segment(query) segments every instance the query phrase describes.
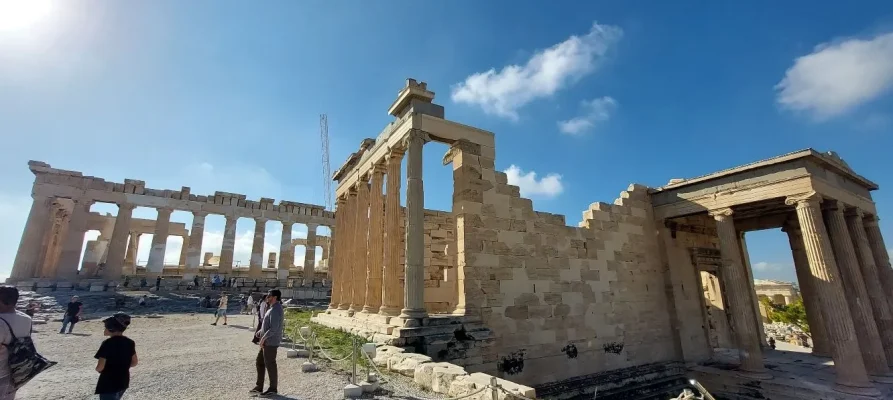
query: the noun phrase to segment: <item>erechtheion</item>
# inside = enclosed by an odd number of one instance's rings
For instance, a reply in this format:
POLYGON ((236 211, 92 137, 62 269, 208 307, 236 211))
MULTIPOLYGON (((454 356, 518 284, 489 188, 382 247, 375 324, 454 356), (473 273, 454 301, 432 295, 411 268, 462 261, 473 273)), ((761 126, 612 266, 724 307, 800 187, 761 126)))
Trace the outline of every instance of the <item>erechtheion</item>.
POLYGON ((325 271, 318 275, 315 269, 317 240, 316 230, 320 226, 334 227, 334 214, 321 206, 285 201, 275 204, 273 199, 247 200, 245 195, 217 191, 213 196, 193 195, 187 186, 177 190, 146 189, 144 181, 127 179, 122 183, 110 182, 75 171, 56 169, 45 163, 32 161, 28 164, 35 177, 32 194, 33 201, 9 280, 26 286, 37 280, 54 280, 68 284, 77 279, 99 278, 109 282, 118 282, 125 276, 163 277, 190 280, 197 275, 217 274, 223 278, 236 277, 280 281, 296 278, 304 287, 319 283, 326 277, 325 271), (223 215, 226 220, 219 261, 215 266, 205 265, 201 252, 205 220, 208 214, 223 215), (255 230, 251 258, 247 269, 232 265, 237 222, 241 218, 255 219, 255 230), (265 264, 263 251, 267 222, 280 223, 282 228, 281 245, 277 264, 271 268, 265 264), (292 226, 305 223, 308 233, 302 244, 305 248, 303 268, 299 270, 295 267, 292 226), (183 245, 177 265, 164 265, 167 239, 171 235, 183 236, 183 245), (152 233, 152 245, 145 268, 137 266, 136 257, 140 235, 152 233), (187 231, 184 225, 169 222, 173 210, 189 211, 193 217, 191 229, 187 231), (116 204, 118 208, 117 216, 90 213, 90 207, 97 202, 116 204), (157 209, 157 217, 154 221, 131 218, 135 206, 157 209), (81 252, 86 232, 92 229, 101 231, 98 239, 87 243, 85 251, 81 252))
POLYGON ((317 321, 458 364, 470 372, 487 372, 535 388, 538 395, 550 398, 590 398, 597 385, 599 398, 631 390, 647 391, 680 376, 694 374, 725 395, 782 398, 849 398, 854 395, 876 396, 890 389, 890 364, 893 360, 893 275, 870 192, 878 186, 853 171, 838 155, 808 149, 691 179, 675 179, 659 189, 632 184, 612 203, 591 203, 578 226, 567 226, 564 216, 534 211, 533 204, 495 168, 496 152, 493 133, 447 120, 426 84, 410 79, 388 111, 395 119, 374 139, 366 139, 336 173, 335 249, 332 262, 333 290, 329 311, 314 317, 317 321), (746 232, 781 227, 789 236, 797 273, 820 355, 833 359, 833 383, 789 378, 791 373, 768 367, 766 347, 744 238, 746 232), (450 145, 442 161, 453 170, 452 211, 425 210, 421 149, 430 140, 450 145), (716 366, 709 319, 724 320, 730 347, 738 350, 734 366, 716 366), (714 308, 705 289, 713 283, 720 305, 714 308), (401 161, 406 158, 406 177, 401 176, 401 161))

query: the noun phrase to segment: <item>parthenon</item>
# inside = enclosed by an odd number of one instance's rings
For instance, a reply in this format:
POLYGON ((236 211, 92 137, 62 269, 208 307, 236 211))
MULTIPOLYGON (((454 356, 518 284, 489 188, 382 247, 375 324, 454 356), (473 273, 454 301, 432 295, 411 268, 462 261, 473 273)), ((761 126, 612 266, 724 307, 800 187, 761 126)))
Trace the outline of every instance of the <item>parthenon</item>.
POLYGON ((148 189, 143 181, 127 179, 122 183, 110 182, 75 171, 56 169, 43 162, 31 161, 28 166, 35 177, 32 194, 33 201, 9 280, 17 282, 51 279, 70 282, 74 280, 95 277, 114 283, 126 276, 168 277, 189 280, 200 274, 217 274, 223 278, 237 277, 277 279, 281 281, 297 277, 302 285, 311 286, 327 277, 325 273, 320 276, 315 272, 317 238, 316 231, 319 226, 333 227, 335 214, 321 206, 288 201, 275 204, 273 199, 247 200, 245 195, 216 191, 213 196, 193 195, 188 186, 177 190, 148 189), (201 252, 206 218, 210 213, 226 217, 222 246, 216 268, 205 265, 201 252), (255 219, 255 231, 250 262, 247 269, 234 267, 233 258, 237 221, 241 218, 255 219), (278 264, 275 268, 264 268, 264 245, 266 226, 269 221, 281 223, 282 233, 278 264), (293 224, 305 224, 308 232, 302 243, 305 247, 303 269, 296 270, 292 232, 293 224), (182 236, 183 244, 177 265, 164 265, 167 240, 170 235, 182 236), (138 268, 136 260, 140 235, 152 233, 152 245, 145 268, 138 268), (116 216, 93 214, 89 209, 96 202, 116 204, 119 210, 116 216), (176 210, 187 211, 193 215, 191 229, 187 230, 183 224, 170 222, 171 213, 176 210), (131 218, 134 207, 148 207, 158 211, 155 221, 131 218), (92 229, 101 231, 98 239, 87 243, 85 251, 81 252, 86 232, 92 229))
POLYGON ((448 120, 425 83, 409 79, 387 112, 395 118, 375 139, 365 139, 333 177, 338 182, 334 231, 339 232, 332 261, 333 291, 328 311, 313 318, 317 322, 371 337, 374 341, 403 347, 463 366, 468 372, 485 372, 536 388, 537 395, 549 398, 591 398, 594 388, 611 393, 649 388, 674 376, 695 375, 727 397, 756 393, 767 398, 865 398, 891 392, 893 355, 893 274, 871 195, 877 185, 853 171, 836 153, 802 150, 691 179, 675 179, 656 189, 632 183, 613 203, 591 203, 577 226, 568 226, 564 216, 537 211, 497 167, 494 134, 448 120), (774 353, 767 349, 745 238, 747 232, 781 227, 787 234, 816 346, 812 355, 833 362, 834 383, 798 376, 793 372, 765 366, 774 353), (422 149, 430 140, 450 145, 442 161, 453 170, 453 200, 450 212, 425 210, 422 149), (717 350, 710 338, 714 329, 725 329, 736 355, 731 368, 717 367, 717 350), (727 324, 720 328, 709 323, 706 278, 715 282, 723 308, 712 313, 727 324), (401 192, 401 160, 406 157, 406 192, 401 192))

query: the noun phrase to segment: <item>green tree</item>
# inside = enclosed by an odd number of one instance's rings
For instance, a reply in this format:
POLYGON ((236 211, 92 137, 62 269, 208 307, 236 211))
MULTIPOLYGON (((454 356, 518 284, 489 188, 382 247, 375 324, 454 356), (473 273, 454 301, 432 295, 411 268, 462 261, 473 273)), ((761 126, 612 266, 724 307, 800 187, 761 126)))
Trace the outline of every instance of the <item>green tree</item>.
POLYGON ((805 308, 802 299, 798 299, 792 303, 787 305, 779 305, 772 303, 770 299, 764 297, 759 300, 768 311, 768 319, 772 322, 779 322, 792 324, 797 326, 808 334, 810 332, 806 316, 805 308))

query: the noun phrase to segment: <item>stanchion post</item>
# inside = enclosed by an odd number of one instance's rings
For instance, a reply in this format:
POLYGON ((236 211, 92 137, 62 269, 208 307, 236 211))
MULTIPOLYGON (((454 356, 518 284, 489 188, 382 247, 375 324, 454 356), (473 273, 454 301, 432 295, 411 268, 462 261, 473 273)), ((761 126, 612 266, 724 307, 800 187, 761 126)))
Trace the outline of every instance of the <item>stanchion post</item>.
POLYGON ((492 400, 498 400, 498 387, 497 378, 495 377, 491 377, 490 381, 491 391, 492 400))
POLYGON ((357 351, 358 353, 357 345, 357 341, 355 336, 352 343, 352 365, 353 363, 352 370, 352 384, 357 385, 357 351))

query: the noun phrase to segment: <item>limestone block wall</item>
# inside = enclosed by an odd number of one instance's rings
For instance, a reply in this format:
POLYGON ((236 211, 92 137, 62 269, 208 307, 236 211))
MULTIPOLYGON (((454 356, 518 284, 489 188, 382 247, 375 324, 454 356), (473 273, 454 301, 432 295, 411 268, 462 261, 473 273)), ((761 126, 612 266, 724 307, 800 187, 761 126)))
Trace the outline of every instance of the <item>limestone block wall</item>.
POLYGON ((494 345, 474 369, 493 373, 526 385, 536 385, 589 375, 609 370, 677 359, 676 341, 671 326, 670 310, 660 247, 650 214, 651 206, 646 187, 633 185, 613 204, 595 203, 586 211, 580 228, 567 226, 563 216, 533 211, 532 201, 521 197, 517 186, 508 185, 506 174, 494 170, 494 159, 480 155, 480 147, 467 142, 455 144, 448 155, 454 170, 454 213, 457 223, 459 298, 458 310, 473 318, 479 318, 494 333, 494 345))
MULTIPOLYGON (((424 233, 425 253, 424 257, 425 275, 425 291, 424 295, 426 308, 429 313, 443 313, 452 312, 457 303, 456 242, 456 222, 451 212, 432 210, 424 210, 424 233)), ((405 268, 405 208, 401 209, 403 221, 401 225, 400 246, 399 276, 402 281, 405 268)))

